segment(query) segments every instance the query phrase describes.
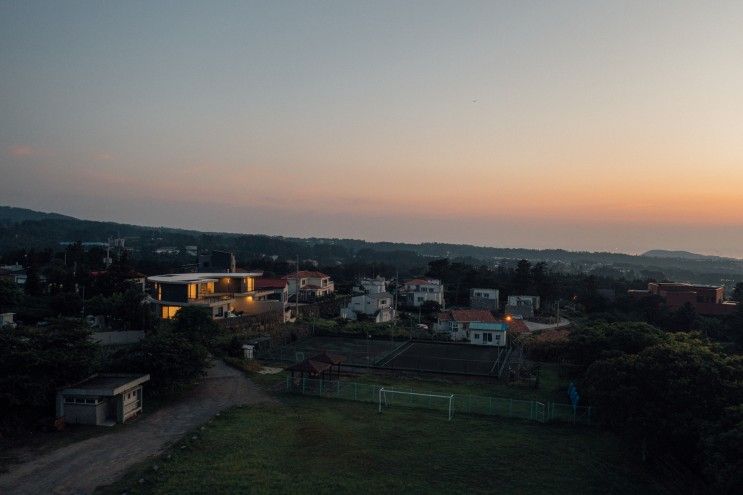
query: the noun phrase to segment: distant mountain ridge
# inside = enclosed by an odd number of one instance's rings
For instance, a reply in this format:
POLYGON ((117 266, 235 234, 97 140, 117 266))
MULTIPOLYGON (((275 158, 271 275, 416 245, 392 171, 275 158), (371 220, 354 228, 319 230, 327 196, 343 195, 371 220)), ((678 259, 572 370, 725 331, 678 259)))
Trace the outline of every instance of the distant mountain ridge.
POLYGON ((300 238, 251 233, 210 232, 164 227, 141 226, 121 223, 79 219, 64 215, 4 206, 0 206, 0 256, 26 249, 59 249, 61 241, 104 242, 111 237, 126 238, 126 245, 146 256, 156 259, 155 250, 166 247, 198 246, 200 250, 216 249, 233 251, 239 259, 246 260, 265 257, 284 260, 293 259, 298 255, 326 266, 348 265, 360 260, 424 268, 430 260, 446 258, 476 265, 485 263, 497 266, 512 264, 521 259, 526 259, 533 263, 544 262, 562 271, 602 275, 713 284, 728 284, 743 280, 743 260, 703 255, 682 251, 652 250, 640 255, 605 252, 571 251, 556 249, 511 248, 430 242, 421 243, 377 242, 344 238, 300 238))
POLYGON ((681 250, 670 250, 654 249, 641 254, 641 256, 660 258, 665 258, 684 259, 700 261, 701 260, 733 260, 738 261, 738 259, 734 258, 700 254, 681 250))
POLYGON ((0 206, 0 223, 19 223, 24 221, 33 220, 31 221, 40 220, 54 219, 63 220, 78 220, 77 218, 52 212, 41 212, 28 209, 9 206, 0 206))

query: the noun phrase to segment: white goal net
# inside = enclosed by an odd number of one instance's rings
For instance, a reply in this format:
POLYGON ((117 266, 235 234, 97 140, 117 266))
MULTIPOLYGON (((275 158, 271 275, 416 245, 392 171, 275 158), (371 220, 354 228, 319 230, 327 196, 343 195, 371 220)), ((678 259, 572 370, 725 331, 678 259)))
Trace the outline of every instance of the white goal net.
POLYGON ((379 389, 378 406, 378 410, 381 414, 383 407, 399 406, 418 407, 437 410, 442 410, 448 414, 448 419, 452 420, 453 409, 452 409, 454 394, 446 395, 442 394, 426 393, 388 389, 383 387, 379 389))

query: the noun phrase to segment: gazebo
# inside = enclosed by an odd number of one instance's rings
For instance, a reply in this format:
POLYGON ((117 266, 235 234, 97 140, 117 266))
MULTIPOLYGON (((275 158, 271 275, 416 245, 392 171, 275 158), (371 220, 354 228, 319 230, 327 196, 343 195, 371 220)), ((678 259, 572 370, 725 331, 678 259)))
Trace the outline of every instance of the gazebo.
POLYGON ((330 374, 332 379, 332 366, 337 366, 337 377, 340 377, 340 370, 341 364, 346 361, 346 357, 341 355, 329 353, 325 351, 317 355, 310 358, 310 360, 316 362, 325 363, 331 365, 330 374))
POLYGON ((295 372, 300 374, 303 379, 306 373, 311 378, 317 378, 324 379, 326 372, 331 371, 332 373, 332 365, 329 363, 318 361, 311 359, 306 359, 286 368, 286 370, 291 372, 292 381, 294 378, 295 372))

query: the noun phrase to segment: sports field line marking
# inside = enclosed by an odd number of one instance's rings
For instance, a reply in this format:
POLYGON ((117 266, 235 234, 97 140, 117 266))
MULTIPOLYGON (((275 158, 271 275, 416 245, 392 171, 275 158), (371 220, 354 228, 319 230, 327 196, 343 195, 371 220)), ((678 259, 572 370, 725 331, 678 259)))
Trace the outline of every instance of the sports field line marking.
POLYGON ((407 341, 402 344, 393 350, 388 354, 376 361, 375 365, 383 367, 396 358, 412 346, 415 343, 407 341))

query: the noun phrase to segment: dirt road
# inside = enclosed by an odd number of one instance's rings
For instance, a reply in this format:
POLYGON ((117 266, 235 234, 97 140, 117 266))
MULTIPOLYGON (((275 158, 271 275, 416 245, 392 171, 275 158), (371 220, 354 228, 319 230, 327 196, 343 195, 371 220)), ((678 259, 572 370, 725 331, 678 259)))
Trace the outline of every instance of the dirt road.
POLYGON ((117 431, 74 443, 12 468, 0 477, 0 494, 89 494, 98 486, 113 483, 131 466, 161 452, 166 445, 176 440, 192 429, 205 422, 216 413, 232 406, 272 401, 242 373, 227 366, 222 361, 217 361, 204 380, 184 399, 141 418, 117 431))

